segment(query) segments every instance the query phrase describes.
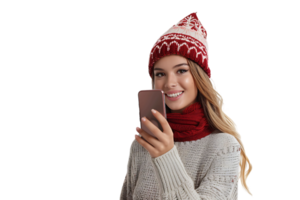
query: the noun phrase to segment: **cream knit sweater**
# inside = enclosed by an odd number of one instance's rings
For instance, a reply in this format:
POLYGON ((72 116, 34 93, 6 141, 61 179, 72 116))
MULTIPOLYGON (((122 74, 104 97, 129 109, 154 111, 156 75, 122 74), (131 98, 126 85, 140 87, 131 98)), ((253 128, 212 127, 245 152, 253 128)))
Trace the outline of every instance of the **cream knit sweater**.
POLYGON ((194 141, 178 142, 174 142, 174 147, 166 153, 156 158, 152 158, 147 150, 135 140, 131 144, 129 160, 128 159, 127 171, 121 192, 120 200, 183 200, 236 200, 238 195, 239 166, 240 156, 240 145, 233 135, 226 133, 219 133, 215 132, 203 138, 194 141))

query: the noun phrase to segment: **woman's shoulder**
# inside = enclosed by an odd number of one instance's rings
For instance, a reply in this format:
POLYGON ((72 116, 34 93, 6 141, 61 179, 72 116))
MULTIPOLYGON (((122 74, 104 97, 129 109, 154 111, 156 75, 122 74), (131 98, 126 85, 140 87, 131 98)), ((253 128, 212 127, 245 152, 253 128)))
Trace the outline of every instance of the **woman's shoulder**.
POLYGON ((233 146, 240 146, 240 145, 237 139, 232 135, 228 133, 218 132, 216 133, 214 133, 210 134, 209 141, 210 144, 213 144, 219 146, 221 148, 223 148, 233 146))
POLYGON ((131 144, 130 149, 130 154, 133 154, 139 152, 139 154, 142 154, 146 152, 146 151, 142 145, 138 142, 136 141, 138 140, 134 139, 131 144))

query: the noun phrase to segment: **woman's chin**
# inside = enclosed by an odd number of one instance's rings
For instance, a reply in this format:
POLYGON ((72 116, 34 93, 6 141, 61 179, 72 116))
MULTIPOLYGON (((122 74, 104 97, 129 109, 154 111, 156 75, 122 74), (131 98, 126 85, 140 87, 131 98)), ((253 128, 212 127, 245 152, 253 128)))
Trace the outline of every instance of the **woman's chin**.
POLYGON ((180 112, 183 108, 183 106, 171 106, 167 105, 168 107, 171 111, 172 112, 180 112))

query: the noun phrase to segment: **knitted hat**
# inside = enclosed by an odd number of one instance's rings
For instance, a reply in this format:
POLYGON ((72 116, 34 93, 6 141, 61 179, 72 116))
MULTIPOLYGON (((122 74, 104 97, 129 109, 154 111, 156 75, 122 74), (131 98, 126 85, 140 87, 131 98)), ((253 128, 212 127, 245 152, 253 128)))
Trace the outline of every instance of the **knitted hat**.
POLYGON ((207 32, 206 31, 199 20, 196 13, 192 13, 184 18, 175 25, 174 25, 166 32, 162 35, 154 45, 152 49, 150 54, 149 65, 149 74, 152 79, 152 72, 154 64, 161 58, 165 56, 174 54, 183 56, 192 60, 198 64, 207 74, 210 79, 210 69, 208 66, 208 45, 206 40, 207 36, 207 32))

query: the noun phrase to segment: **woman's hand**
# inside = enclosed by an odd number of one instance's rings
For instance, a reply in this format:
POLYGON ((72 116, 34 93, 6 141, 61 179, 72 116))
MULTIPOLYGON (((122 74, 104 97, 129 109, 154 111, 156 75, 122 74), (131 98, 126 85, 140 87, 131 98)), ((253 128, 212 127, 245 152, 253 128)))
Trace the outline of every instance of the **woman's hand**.
POLYGON ((164 154, 170 150, 174 147, 174 142, 173 133, 171 127, 170 127, 168 122, 164 116, 160 113, 152 109, 152 112, 155 117, 160 123, 163 129, 163 132, 150 121, 144 117, 143 116, 142 121, 142 123, 156 136, 154 137, 150 135, 142 129, 141 129, 137 127, 137 130, 144 139, 143 139, 137 135, 135 136, 137 141, 140 144, 149 152, 152 158, 155 158, 164 154), (143 118, 146 120, 144 121, 143 122, 143 118), (154 138, 157 137, 158 139, 154 138))

